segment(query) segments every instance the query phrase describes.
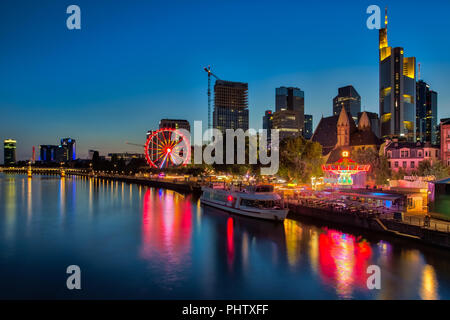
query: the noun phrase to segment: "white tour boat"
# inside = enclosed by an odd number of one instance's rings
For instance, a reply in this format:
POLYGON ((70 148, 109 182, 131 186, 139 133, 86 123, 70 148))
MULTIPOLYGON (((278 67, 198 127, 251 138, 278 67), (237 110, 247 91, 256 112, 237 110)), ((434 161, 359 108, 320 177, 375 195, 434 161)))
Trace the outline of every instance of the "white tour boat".
POLYGON ((203 192, 200 200, 202 204, 236 214, 269 220, 283 221, 286 217, 288 213, 288 209, 284 207, 284 203, 280 195, 274 192, 273 186, 268 185, 258 186, 249 186, 243 190, 233 187, 229 188, 212 185, 208 187, 202 187, 203 192))

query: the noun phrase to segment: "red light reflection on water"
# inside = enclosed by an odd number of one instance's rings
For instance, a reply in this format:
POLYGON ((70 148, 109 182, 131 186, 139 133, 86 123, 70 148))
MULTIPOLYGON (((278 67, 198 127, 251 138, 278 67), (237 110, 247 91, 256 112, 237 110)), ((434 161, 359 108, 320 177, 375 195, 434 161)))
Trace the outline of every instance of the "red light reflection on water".
POLYGON ((148 189, 145 194, 143 200, 142 233, 142 243, 140 253, 144 259, 151 260, 163 264, 169 273, 188 264, 190 260, 191 241, 192 229, 192 211, 190 201, 177 193, 170 191, 158 194, 153 189, 148 189))
POLYGON ((338 295, 342 298, 351 298, 354 287, 366 288, 367 274, 366 272, 372 252, 370 245, 365 241, 358 241, 354 236, 333 230, 327 230, 319 236, 319 261, 321 274, 324 282, 335 286, 338 295))
POLYGON ((233 220, 230 216, 227 221, 227 257, 228 265, 231 267, 233 265, 234 257, 234 235, 233 224, 233 220))

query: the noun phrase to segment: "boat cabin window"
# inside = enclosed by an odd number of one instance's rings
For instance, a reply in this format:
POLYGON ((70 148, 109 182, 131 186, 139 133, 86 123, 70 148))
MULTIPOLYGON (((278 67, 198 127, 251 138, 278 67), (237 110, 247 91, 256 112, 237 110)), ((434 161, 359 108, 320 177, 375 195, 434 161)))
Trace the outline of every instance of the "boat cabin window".
POLYGON ((220 201, 225 202, 229 202, 228 194, 220 192, 212 192, 204 191, 203 193, 203 197, 204 199, 220 201))
POLYGON ((281 200, 260 200, 242 199, 240 205, 242 206, 255 208, 266 209, 278 209, 282 207, 281 204, 281 200))

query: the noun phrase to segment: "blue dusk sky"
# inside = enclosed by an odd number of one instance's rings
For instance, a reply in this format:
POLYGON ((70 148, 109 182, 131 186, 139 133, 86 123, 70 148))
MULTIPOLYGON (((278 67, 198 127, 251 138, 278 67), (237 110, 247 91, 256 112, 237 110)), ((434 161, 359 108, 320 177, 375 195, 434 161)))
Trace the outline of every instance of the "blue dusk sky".
MULTIPOLYGON (((70 137, 77 139, 78 156, 86 157, 89 149, 99 150, 103 154, 110 152, 141 152, 140 148, 126 145, 125 141, 144 143, 147 130, 157 128, 160 118, 175 118, 204 121, 207 126, 207 76, 202 67, 209 65, 222 80, 249 82, 250 127, 261 128, 264 110, 274 108, 275 88, 279 86, 296 86, 305 91, 305 113, 314 115, 314 127, 322 117, 331 115, 333 98, 339 87, 352 84, 361 95, 363 109, 378 113, 378 31, 366 28, 366 8, 372 4, 389 7, 389 45, 405 47, 405 56, 415 56, 422 66, 422 77, 439 95, 439 117, 449 117, 450 31, 450 2, 441 0, 415 1, 319 1, 175 0, 171 1, 129 0, 52 0, 1 0, 0 5, 0 139, 13 138, 18 141, 17 156, 19 160, 30 159, 33 144, 58 144, 59 138, 70 137), (81 7, 82 30, 68 30, 66 26, 66 9, 71 3, 81 7)), ((3 163, 3 147, 0 156, 3 163)))

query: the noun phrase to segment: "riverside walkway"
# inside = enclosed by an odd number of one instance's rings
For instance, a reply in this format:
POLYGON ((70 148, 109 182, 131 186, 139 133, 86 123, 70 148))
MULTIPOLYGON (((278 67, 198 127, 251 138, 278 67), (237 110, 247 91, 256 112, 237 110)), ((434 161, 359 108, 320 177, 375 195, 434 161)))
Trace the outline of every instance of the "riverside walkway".
POLYGON ((300 198, 298 199, 289 199, 285 200, 289 205, 309 207, 317 209, 321 209, 334 212, 366 218, 378 218, 384 220, 390 220, 414 226, 416 226, 432 230, 443 232, 450 233, 450 222, 431 218, 427 224, 424 214, 404 213, 399 217, 395 217, 395 210, 390 210, 383 207, 372 207, 349 201, 346 203, 343 201, 337 202, 331 199, 320 199, 300 198))
POLYGON ((358 206, 354 204, 339 203, 332 199, 299 199, 286 199, 290 211, 289 216, 308 217, 324 221, 378 232, 387 233, 400 237, 406 238, 441 247, 450 248, 450 223, 434 219, 430 219, 429 223, 425 223, 425 218, 416 215, 400 214, 382 207, 369 209, 363 206, 358 206))

